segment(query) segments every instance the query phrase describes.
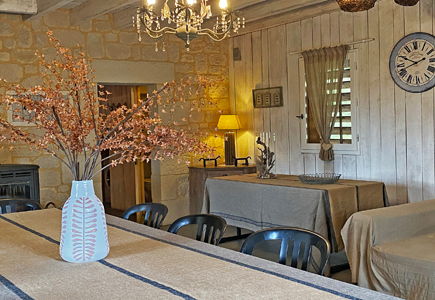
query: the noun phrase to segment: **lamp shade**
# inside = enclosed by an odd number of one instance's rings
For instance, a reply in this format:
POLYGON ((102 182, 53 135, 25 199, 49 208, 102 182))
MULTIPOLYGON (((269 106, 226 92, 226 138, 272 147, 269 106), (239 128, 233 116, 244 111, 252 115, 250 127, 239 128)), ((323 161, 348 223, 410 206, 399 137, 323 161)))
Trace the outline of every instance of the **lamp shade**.
POLYGON ((219 130, 237 130, 241 128, 239 119, 237 115, 220 115, 220 117, 217 126, 219 130))

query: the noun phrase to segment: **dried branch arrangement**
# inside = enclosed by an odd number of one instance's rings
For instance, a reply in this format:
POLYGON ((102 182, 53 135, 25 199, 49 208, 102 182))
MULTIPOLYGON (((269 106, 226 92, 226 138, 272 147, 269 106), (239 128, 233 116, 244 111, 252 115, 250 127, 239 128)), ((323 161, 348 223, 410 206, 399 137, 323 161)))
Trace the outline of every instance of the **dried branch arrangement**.
POLYGON ((277 176, 271 172, 275 165, 275 153, 270 150, 270 148, 265 142, 261 141, 261 137, 258 137, 256 141, 256 145, 257 144, 263 148, 258 147, 259 152, 260 150, 260 155, 257 156, 257 165, 258 177, 261 178, 274 178, 277 176))
POLYGON ((49 40, 56 50, 56 58, 48 63, 42 53, 37 52, 40 64, 46 71, 41 73, 43 84, 29 89, 2 81, 9 93, 2 95, 0 105, 7 110, 12 110, 13 118, 32 123, 37 129, 26 132, 0 116, 0 142, 9 144, 11 148, 26 145, 31 149, 42 150, 61 160, 72 172, 74 180, 89 180, 102 170, 101 165, 103 160, 112 160, 110 166, 137 160, 161 159, 191 152, 201 154, 214 150, 195 139, 189 129, 180 129, 179 122, 186 122, 185 118, 175 121, 173 117, 175 110, 186 106, 190 114, 205 104, 212 104, 204 93, 212 82, 202 78, 184 80, 180 82, 166 83, 159 91, 155 91, 146 99, 139 100, 138 104, 129 109, 124 106, 117 108, 106 114, 100 114, 101 110, 107 110, 105 103, 110 93, 97 91, 90 59, 85 58, 84 52, 73 57, 70 49, 62 47, 58 41, 51 32, 47 32, 49 40), (102 159, 99 154, 104 150, 111 150, 112 155, 102 159), (17 105, 26 109, 26 115, 18 115, 17 105), (160 113, 169 114, 167 123, 163 124, 160 113), (84 165, 79 167, 79 156, 84 156, 84 165), (197 99, 188 104, 194 107, 187 107, 188 97, 197 99), (36 95, 40 96, 40 101, 34 100, 36 95))

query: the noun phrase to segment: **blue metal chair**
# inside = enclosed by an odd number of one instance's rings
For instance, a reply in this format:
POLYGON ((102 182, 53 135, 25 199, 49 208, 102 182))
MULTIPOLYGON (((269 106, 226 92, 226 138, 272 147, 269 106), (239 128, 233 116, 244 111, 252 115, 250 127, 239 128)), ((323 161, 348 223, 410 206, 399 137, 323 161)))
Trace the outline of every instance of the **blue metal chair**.
POLYGON ((23 211, 40 210, 41 208, 40 204, 38 202, 27 200, 0 200, 0 214, 10 213, 23 211))
POLYGON ((241 248, 241 252, 243 253, 252 255, 255 247, 258 243, 262 241, 281 240, 281 244, 279 256, 279 263, 286 264, 289 247, 289 244, 293 244, 292 249, 291 262, 291 266, 306 271, 310 263, 315 267, 316 271, 319 275, 323 275, 330 255, 330 244, 324 237, 317 233, 307 230, 298 228, 286 227, 280 227, 261 230, 253 233, 246 239, 241 248), (312 262, 312 248, 315 247, 320 251, 320 262, 312 262))
POLYGON ((194 224, 198 225, 197 230, 196 236, 196 240, 208 243, 215 245, 218 245, 226 229, 226 221, 222 218, 218 216, 210 214, 199 214, 195 215, 190 215, 182 217, 176 220, 172 223, 168 229, 168 232, 172 233, 177 234, 178 230, 185 225, 194 224))
POLYGON ((145 212, 144 225, 146 225, 155 228, 160 229, 162 223, 168 212, 168 208, 164 204, 158 203, 144 203, 142 204, 138 204, 133 206, 129 208, 122 214, 121 218, 127 219, 134 213, 141 212, 145 212))

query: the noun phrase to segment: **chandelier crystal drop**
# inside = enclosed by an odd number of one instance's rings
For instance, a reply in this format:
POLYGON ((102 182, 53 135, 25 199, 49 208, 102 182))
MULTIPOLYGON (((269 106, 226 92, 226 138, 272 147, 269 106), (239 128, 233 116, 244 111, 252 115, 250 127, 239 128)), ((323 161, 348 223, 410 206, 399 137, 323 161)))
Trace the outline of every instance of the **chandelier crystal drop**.
POLYGON ((165 0, 160 16, 153 10, 156 4, 156 0, 148 0, 143 6, 137 9, 136 17, 133 17, 133 25, 137 30, 139 42, 142 40, 141 33, 144 32, 154 39, 161 39, 167 33, 174 34, 185 42, 185 46, 188 52, 190 49, 190 42, 199 35, 205 35, 216 41, 221 41, 227 37, 232 32, 237 33, 239 29, 245 27, 245 17, 239 17, 237 13, 229 10, 227 0, 219 0, 219 6, 221 10, 220 15, 216 17, 216 21, 211 28, 203 28, 204 24, 204 20, 212 18, 212 12, 211 5, 208 5, 208 0, 171 0, 171 6, 168 4, 169 0, 165 0))

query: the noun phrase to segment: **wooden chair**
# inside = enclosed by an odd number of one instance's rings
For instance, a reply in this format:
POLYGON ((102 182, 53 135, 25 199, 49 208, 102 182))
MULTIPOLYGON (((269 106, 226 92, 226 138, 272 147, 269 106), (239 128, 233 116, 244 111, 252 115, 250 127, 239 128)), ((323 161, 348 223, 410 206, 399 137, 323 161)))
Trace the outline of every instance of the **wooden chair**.
POLYGON ((40 204, 38 202, 27 200, 0 200, 0 214, 10 213, 23 211, 40 210, 41 208, 40 204))
POLYGON ((172 223, 168 229, 168 232, 172 233, 177 234, 178 230, 185 225, 194 224, 198 225, 197 227, 196 240, 208 243, 215 245, 218 245, 226 229, 226 221, 222 218, 218 216, 209 214, 198 214, 196 215, 190 215, 182 217, 176 220, 172 223))
POLYGON ((312 231, 298 228, 284 227, 260 230, 252 234, 246 239, 241 248, 241 252, 243 253, 252 255, 254 249, 257 244, 262 241, 281 240, 281 243, 279 255, 279 263, 286 264, 287 260, 288 250, 290 241, 293 245, 291 259, 291 267, 299 268, 306 271, 310 263, 311 263, 318 275, 323 275, 330 255, 330 246, 328 241, 322 236, 312 231), (312 250, 315 246, 320 252, 320 261, 315 263, 312 259, 312 250))
POLYGON ((158 203, 145 203, 141 204, 138 204, 131 207, 124 211, 121 217, 127 219, 134 213, 141 212, 145 212, 144 225, 159 229, 162 223, 168 212, 168 208, 164 204, 158 203))

